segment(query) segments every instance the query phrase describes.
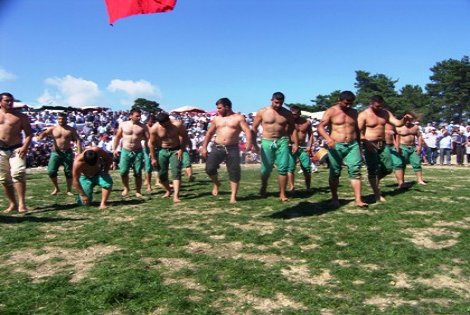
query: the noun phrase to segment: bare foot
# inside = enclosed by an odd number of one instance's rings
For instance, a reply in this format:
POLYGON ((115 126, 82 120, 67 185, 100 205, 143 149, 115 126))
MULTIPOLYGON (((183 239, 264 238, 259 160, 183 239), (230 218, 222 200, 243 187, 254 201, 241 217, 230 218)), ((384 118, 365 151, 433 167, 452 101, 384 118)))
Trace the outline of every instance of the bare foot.
POLYGON ((291 187, 290 187, 287 189, 291 192, 294 192, 295 191, 295 187, 293 186, 291 187))
POLYGON ((212 193, 213 196, 217 196, 219 192, 220 184, 221 186, 220 182, 216 182, 215 184, 214 182, 212 193))
POLYGON ((67 191, 66 194, 69 196, 74 196, 74 195, 71 191, 67 191))
POLYGON ((423 185, 427 185, 427 183, 423 181, 419 182, 418 183, 418 184, 423 185))
POLYGON ((230 201, 231 204, 233 204, 237 203, 237 200, 235 198, 231 198, 230 201))
POLYGON ((143 196, 140 192, 136 192, 135 195, 137 198, 142 198, 143 196))
POLYGON ((341 205, 340 204, 339 200, 335 199, 333 199, 329 204, 330 207, 337 208, 341 205))
POLYGON ((358 203, 357 201, 355 204, 356 206, 362 208, 367 208, 368 206, 368 204, 364 202, 363 203, 362 201, 358 203))
POLYGON ((383 196, 379 196, 379 198, 376 197, 376 201, 379 202, 385 202, 386 200, 383 196))
POLYGON ((180 203, 181 201, 179 198, 175 197, 173 199, 173 203, 180 203))
POLYGON ((285 202, 289 200, 286 196, 280 196, 279 199, 283 202, 285 202))
POLYGON ((17 206, 15 204, 11 204, 8 208, 3 211, 3 213, 9 213, 13 211, 14 210, 16 210, 17 206))
POLYGON ((127 197, 129 193, 130 192, 126 189, 124 189, 121 194, 123 197, 127 197))
POLYGON ((58 189, 54 189, 51 193, 50 195, 57 195, 59 191, 60 193, 60 190, 58 189))
POLYGON ((164 198, 169 198, 171 196, 171 192, 167 192, 161 197, 164 198))
POLYGON ((20 213, 24 213, 28 212, 28 211, 27 207, 23 206, 21 206, 18 208, 18 212, 20 213))
POLYGON ((146 191, 148 192, 152 192, 152 190, 151 186, 147 186, 146 191))
POLYGON ((100 210, 104 210, 107 209, 107 205, 103 205, 101 204, 99 208, 100 210))

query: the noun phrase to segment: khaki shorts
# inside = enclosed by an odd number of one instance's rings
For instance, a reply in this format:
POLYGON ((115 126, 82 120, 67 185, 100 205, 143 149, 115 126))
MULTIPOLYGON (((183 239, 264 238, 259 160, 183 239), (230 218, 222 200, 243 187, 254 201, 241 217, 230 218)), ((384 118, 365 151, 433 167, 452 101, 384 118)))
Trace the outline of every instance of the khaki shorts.
POLYGON ((3 184, 10 185, 13 183, 18 182, 25 181, 26 177, 26 159, 20 158, 16 152, 18 150, 0 150, 0 182, 3 184))

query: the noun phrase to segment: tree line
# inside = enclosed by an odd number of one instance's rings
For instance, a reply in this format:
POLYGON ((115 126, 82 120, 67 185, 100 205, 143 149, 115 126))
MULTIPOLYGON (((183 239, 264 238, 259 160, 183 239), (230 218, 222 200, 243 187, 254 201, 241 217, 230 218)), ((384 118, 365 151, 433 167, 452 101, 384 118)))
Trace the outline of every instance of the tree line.
MULTIPOLYGON (((357 89, 355 109, 361 110, 368 106, 371 96, 378 94, 385 98, 387 107, 399 117, 407 112, 415 113, 423 123, 434 121, 453 121, 457 123, 466 122, 470 117, 470 61, 468 56, 464 56, 461 60, 449 59, 437 62, 431 69, 430 83, 426 84, 425 91, 419 86, 410 84, 404 85, 398 92, 395 85, 398 81, 380 73, 374 74, 360 70, 356 71, 356 81, 353 86, 357 89)), ((285 104, 288 106, 297 105, 303 110, 311 112, 323 111, 335 104, 341 91, 335 90, 329 94, 316 96, 311 105, 303 104, 285 104)))

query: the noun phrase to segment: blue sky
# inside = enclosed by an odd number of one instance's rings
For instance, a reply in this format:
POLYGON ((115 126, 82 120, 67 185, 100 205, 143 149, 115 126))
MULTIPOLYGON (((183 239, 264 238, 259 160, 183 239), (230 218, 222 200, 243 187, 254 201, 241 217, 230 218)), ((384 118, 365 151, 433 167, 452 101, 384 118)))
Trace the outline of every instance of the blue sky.
POLYGON ((141 97, 157 101, 166 111, 186 104, 212 110, 218 97, 230 97, 235 111, 250 112, 267 105, 273 92, 282 91, 286 96, 286 102, 310 104, 317 94, 328 94, 335 90, 354 90, 355 70, 384 74, 399 81, 397 87, 409 84, 424 86, 429 83, 430 69, 438 61, 451 58, 459 59, 470 54, 470 0, 464 0, 262 0, 179 0, 174 11, 160 14, 138 15, 118 20, 110 27, 104 0, 0 0, 0 90, 10 92, 23 102, 34 105, 47 104, 84 106, 89 105, 107 106, 116 109, 129 109, 134 99, 141 97))

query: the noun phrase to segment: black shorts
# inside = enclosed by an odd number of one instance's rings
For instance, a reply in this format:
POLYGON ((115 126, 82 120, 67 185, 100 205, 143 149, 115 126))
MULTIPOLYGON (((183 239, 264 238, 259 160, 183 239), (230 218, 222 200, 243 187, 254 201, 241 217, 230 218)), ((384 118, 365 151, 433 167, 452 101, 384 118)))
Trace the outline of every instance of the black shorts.
POLYGON ((240 156, 240 151, 237 143, 236 145, 225 146, 223 145, 213 145, 211 151, 208 155, 206 162, 206 173, 210 176, 216 175, 218 168, 222 162, 226 162, 227 169, 229 176, 230 181, 239 182, 241 177, 240 156))

